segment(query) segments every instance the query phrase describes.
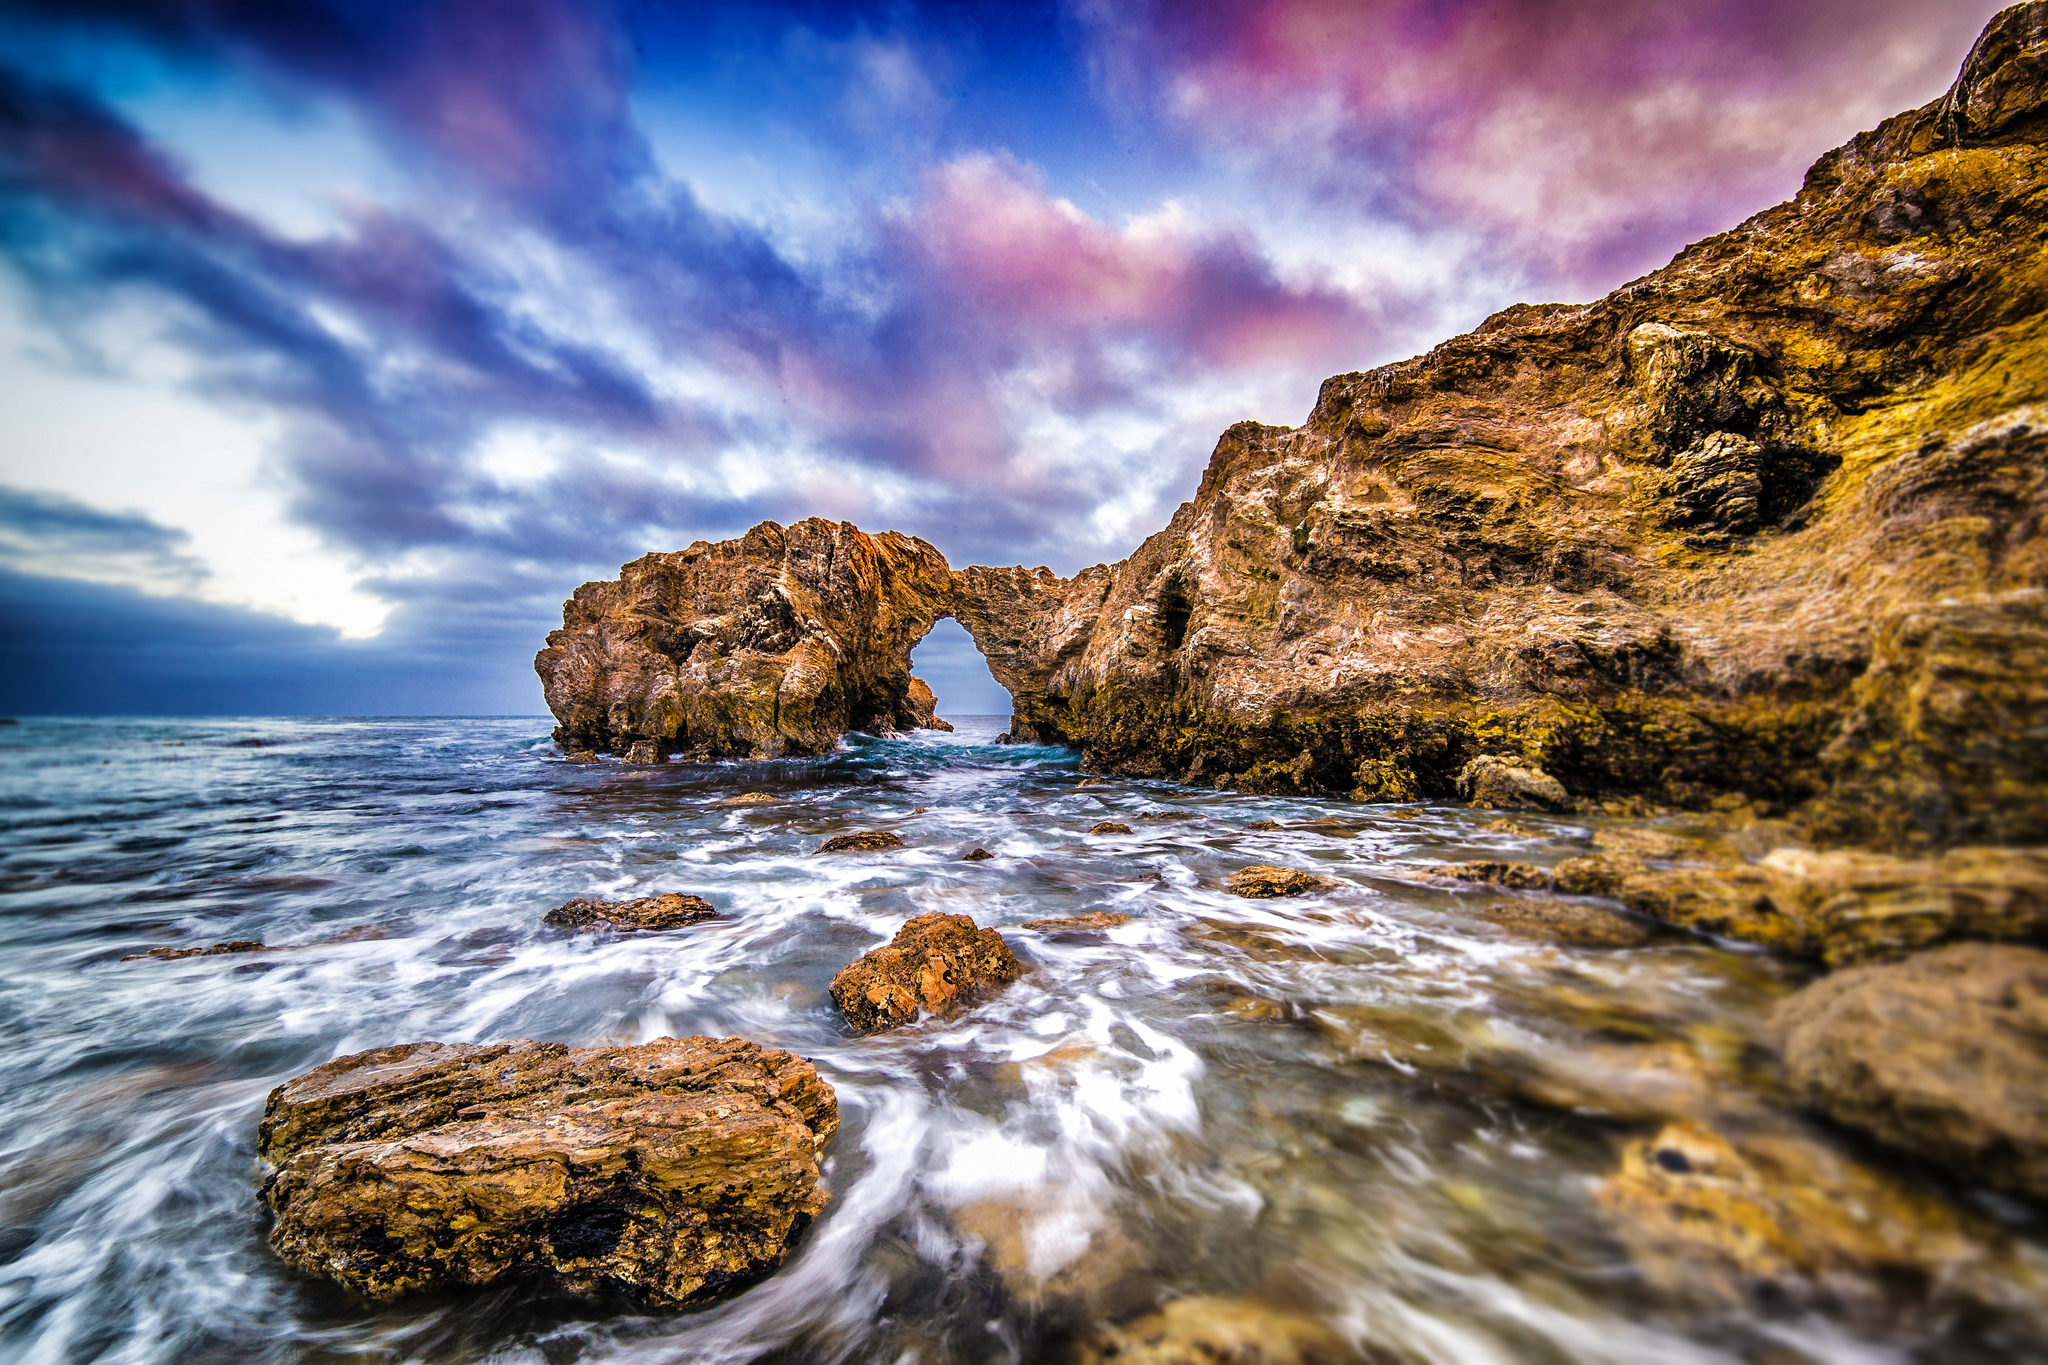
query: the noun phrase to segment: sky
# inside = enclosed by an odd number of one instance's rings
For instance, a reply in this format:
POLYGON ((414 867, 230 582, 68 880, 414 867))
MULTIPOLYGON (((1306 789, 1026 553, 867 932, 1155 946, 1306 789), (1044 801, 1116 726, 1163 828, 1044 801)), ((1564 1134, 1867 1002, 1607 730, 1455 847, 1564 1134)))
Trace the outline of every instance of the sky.
MULTIPOLYGON (((643 0, 0 0, 0 712, 20 714, 535 714, 544 710, 530 662, 574 587, 644 553, 815 515, 924 536, 954 562, 1079 568, 1124 557, 1191 495, 1218 433, 1239 419, 1298 424, 1324 377, 1411 356, 1514 302, 1593 299, 1792 192, 1819 153, 1945 90, 1996 4, 1953 0, 1069 0, 1053 3, 666 4, 643 0)), ((945 626, 916 655, 945 714, 1008 709, 961 630, 945 626)))

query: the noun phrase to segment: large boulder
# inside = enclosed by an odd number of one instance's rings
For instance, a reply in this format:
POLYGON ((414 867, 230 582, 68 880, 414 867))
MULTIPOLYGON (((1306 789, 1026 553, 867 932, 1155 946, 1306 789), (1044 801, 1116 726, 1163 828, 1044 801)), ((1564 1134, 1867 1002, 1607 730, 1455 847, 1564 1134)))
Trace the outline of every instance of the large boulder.
POLYGON ((623 1293, 657 1308, 675 1308, 715 1297, 772 1271, 828 1198, 820 1183, 819 1153, 839 1123, 835 1096, 808 1061, 743 1040, 693 1037, 625 1047, 579 1049, 527 1040, 487 1045, 410 1043, 337 1058, 273 1090, 258 1131, 258 1154, 275 1167, 260 1196, 276 1217, 269 1243, 288 1263, 375 1300, 518 1277, 578 1296, 623 1293))
POLYGON ((1774 1013, 1790 1078, 1811 1104, 1837 1121, 1929 1159, 1960 1175, 2048 1200, 2048 952, 2017 946, 1960 943, 1892 964, 1852 968, 1824 978, 1781 1002, 1774 1013))
POLYGON ((946 1015, 1002 987, 1021 975, 1022 967, 996 930, 978 928, 970 917, 933 912, 910 919, 889 944, 862 956, 835 975, 828 988, 832 999, 855 1030, 866 1034, 913 1022, 923 1014, 946 1015))

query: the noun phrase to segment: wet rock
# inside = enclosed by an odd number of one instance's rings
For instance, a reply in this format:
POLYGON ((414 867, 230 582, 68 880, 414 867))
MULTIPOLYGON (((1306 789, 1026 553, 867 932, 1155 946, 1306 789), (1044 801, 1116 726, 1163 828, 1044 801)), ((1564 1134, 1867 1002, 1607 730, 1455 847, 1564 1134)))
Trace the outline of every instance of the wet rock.
POLYGON ((1458 774, 1457 787, 1459 795, 1474 804, 1493 808, 1557 810, 1569 805, 1569 797, 1562 784, 1541 769, 1516 765, 1496 756, 1483 756, 1470 761, 1458 774))
POLYGON ((1115 1225, 1101 1225, 1093 1210, 1056 1190, 1033 1191, 1030 1195, 980 1201, 952 1210, 955 1228, 982 1244, 982 1258, 999 1273, 1010 1296, 1033 1312, 1041 1324, 1078 1326, 1105 1315, 1128 1313, 1142 1306, 1149 1287, 1142 1278, 1149 1265, 1143 1249, 1115 1225))
POLYGON ((1244 828, 1249 832, 1271 832, 1278 831, 1281 827, 1277 821, 1270 819, 1263 819, 1248 823, 1244 828))
POLYGON ((975 847, 962 856, 962 861, 972 862, 990 860, 995 856, 984 848, 975 847))
POLYGON ((1134 832, 1129 825, 1112 821, 1105 821, 1097 824, 1087 831, 1091 834, 1129 835, 1134 832))
POLYGON ((1780 1002, 1774 1011, 1788 1076, 1814 1107, 1847 1127, 1857 1128, 1957 1174, 2048 1200, 2048 952, 2016 946, 1963 943, 1924 953, 1897 964, 1853 967, 1828 976, 1780 1002))
POLYGON ((595 763, 600 759, 596 750, 585 748, 573 748, 565 750, 563 756, 566 761, 576 763, 595 763))
POLYGON ((1551 870, 1552 886, 1561 893, 1569 895, 1598 896, 1619 899, 1630 878, 1644 874, 1649 869, 1639 856, 1625 852, 1601 852, 1562 861, 1551 870))
POLYGON ((1081 788, 1100 787, 1107 787, 1115 785, 1106 778, 1097 776, 1083 777, 1076 785, 1081 788))
POLYGON ((740 1039, 695 1037, 630 1047, 577 1049, 528 1041, 486 1045, 414 1043, 338 1058, 272 1091, 258 1133, 258 1153, 277 1168, 261 1193, 276 1219, 269 1242, 286 1262, 375 1300, 519 1278, 578 1296, 625 1292, 656 1308, 675 1308, 717 1297, 773 1270, 828 1197, 819 1184, 819 1151, 837 1129, 836 1099, 808 1061, 740 1039))
POLYGON ((1026 922, 1022 927, 1045 932, 1074 931, 1101 931, 1129 922, 1132 916, 1102 911, 1095 911, 1076 916, 1043 919, 1026 922))
POLYGON ((1611 894, 1639 912, 1684 927, 1754 942, 1835 965, 1894 958, 1952 939, 2024 939, 2048 933, 2048 853, 2032 849, 1957 849, 1934 859, 1905 859, 1879 854, 1779 849, 1758 863, 1709 868, 1644 869, 1623 877, 1611 894))
POLYGON ((265 951, 267 947, 263 942, 252 940, 237 940, 217 943, 203 947, 185 948, 158 947, 147 950, 143 953, 125 956, 121 961, 132 961, 149 959, 166 960, 175 960, 188 958, 265 951))
POLYGON ((623 761, 628 764, 637 765, 657 765, 665 762, 665 755, 659 744, 652 740, 639 740, 630 744, 626 749, 623 761))
POLYGON ((1360 1357, 1340 1336, 1318 1321, 1249 1300, 1205 1296, 1180 1299, 1133 1321, 1103 1328, 1080 1344, 1074 1358, 1078 1365, 1259 1365, 1351 1365, 1360 1357))
POLYGON ((1521 1059, 1535 1074, 1521 1077, 1514 1089, 1521 1098, 1564 1110, 1628 1121, 1709 1118, 1725 1112, 1754 1110, 1757 1103, 1725 1074, 1707 1063, 1693 1047, 1673 1040, 1653 1043, 1596 1044, 1546 1050, 1521 1059))
POLYGON ((1530 896, 1502 900, 1477 907, 1475 913, 1482 918, 1522 936, 1581 946, 1614 947, 1634 946, 1647 940, 1651 928, 1635 918, 1593 905, 1547 897, 1530 896))
POLYGON ((1432 866, 1422 870, 1424 875, 1511 889, 1541 891, 1553 888, 1553 876, 1549 870, 1525 862, 1505 861, 1470 861, 1432 866))
POLYGON ((1596 1187, 1595 1198, 1649 1280, 1672 1293, 1729 1304, 1801 1302, 1858 1291, 1876 1305, 1892 1283, 1943 1283, 1994 1255, 1999 1240, 1937 1200, 1836 1154, 1819 1143, 1790 1133, 1748 1134, 1738 1143, 1720 1131, 1680 1121, 1625 1146, 1617 1169, 1596 1187))
POLYGON ((544 915, 543 923, 552 927, 574 930, 585 930, 603 927, 626 930, 653 931, 677 929, 720 916, 714 907, 699 897, 675 893, 664 893, 625 901, 610 901, 586 898, 574 899, 544 915))
POLYGON ((777 798, 765 792, 749 792, 723 798, 718 804, 736 806, 762 805, 775 803, 777 798))
POLYGON ((1182 811, 1150 811, 1141 813, 1136 817, 1142 821, 1161 823, 1183 823, 1197 820, 1201 817, 1194 812, 1182 811))
POLYGON ((1272 898, 1297 896, 1335 888, 1335 882, 1304 871, 1263 864, 1250 864, 1231 874, 1227 884, 1232 893, 1245 898, 1272 898))
POLYGON ((828 986, 832 999, 856 1032, 870 1033, 914 1022, 923 1014, 947 1015, 1008 984, 1021 974, 1022 967, 995 929, 979 929, 968 916, 932 912, 913 918, 902 927, 888 946, 869 952, 839 972, 828 986))
POLYGON ((860 831, 831 838, 818 848, 818 853, 857 852, 869 852, 904 847, 904 841, 893 833, 885 831, 860 831))
POLYGON ((1596 830, 1591 838, 1595 848, 1603 852, 1633 855, 1640 858, 1670 860, 1708 856, 1708 846, 1701 841, 1687 839, 1658 830, 1640 827, 1618 827, 1596 830))

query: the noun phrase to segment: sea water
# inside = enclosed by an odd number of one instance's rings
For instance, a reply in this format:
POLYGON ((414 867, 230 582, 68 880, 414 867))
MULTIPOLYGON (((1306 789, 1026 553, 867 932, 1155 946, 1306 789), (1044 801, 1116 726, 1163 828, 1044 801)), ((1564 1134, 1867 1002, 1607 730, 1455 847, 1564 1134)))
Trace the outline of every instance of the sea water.
POLYGON ((954 733, 853 739, 829 757, 748 765, 565 763, 540 719, 30 721, 0 728, 0 1359, 16 1362, 998 1361, 1058 1358, 1101 1327, 1182 1299, 1317 1320, 1373 1361, 1953 1361, 2043 1358, 2039 1229, 2029 1212, 1791 1115, 1806 1140, 1882 1172, 2000 1246, 1961 1309, 1924 1282, 1726 1299, 1645 1269, 1597 1196, 1623 1145, 1664 1121, 1530 1083, 1608 1048, 1659 1044, 1756 1055, 1768 1004, 1802 983, 1801 970, 1759 953, 1671 933, 1630 948, 1578 948, 1511 936, 1473 912, 1480 899, 1417 878, 1431 863, 1485 857, 1550 862, 1587 851, 1590 827, 1572 820, 1242 796, 1156 782, 1088 778, 1061 748, 995 745, 999 718, 966 719, 954 733), (254 1136, 268 1091, 330 1057, 412 1040, 629 1043, 698 1033, 743 1036, 811 1058, 837 1091, 843 1123, 825 1161, 832 1201, 775 1275, 706 1310, 669 1315, 541 1297, 519 1285, 373 1305, 291 1271, 268 1251, 254 1136), (1020 982, 967 1012, 866 1038, 850 1036, 825 993, 835 971, 934 909, 999 928, 1028 968, 1020 982), (724 918, 672 934, 564 934, 540 923, 563 900, 701 894, 724 918), (1252 861, 1309 869, 1337 883, 1321 896, 1254 902, 1227 893, 1228 873, 1252 861), (825 839, 860 828, 896 831, 907 847, 875 855, 818 856, 825 839), (271 945, 262 953, 135 961, 146 950, 242 939, 271 945), (1130 917, 1104 933, 1033 931, 1025 922, 1098 911, 1130 917))

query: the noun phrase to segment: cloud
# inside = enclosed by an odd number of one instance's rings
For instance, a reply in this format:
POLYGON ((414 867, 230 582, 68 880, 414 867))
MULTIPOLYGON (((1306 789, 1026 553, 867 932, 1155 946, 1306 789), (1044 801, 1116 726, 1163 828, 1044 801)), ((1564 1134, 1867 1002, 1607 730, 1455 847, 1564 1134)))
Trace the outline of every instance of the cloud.
POLYGON ((208 576, 207 568, 187 552, 190 536, 134 513, 107 513, 67 498, 0 486, 0 566, 15 570, 108 583, 142 583, 191 591, 208 576))
POLYGON ((519 666, 531 652, 531 640, 489 642, 497 647, 479 654, 476 639, 461 653, 412 638, 348 643, 330 629, 305 625, 257 612, 0 568, 0 641, 10 665, 0 672, 0 713, 17 715, 460 714, 536 714, 543 709, 531 671, 519 666))
POLYGON ((1250 6, 1198 0, 1172 5, 1099 2, 1082 6, 1103 87, 1319 196, 1368 210, 1492 229, 1509 252, 1564 282, 1602 288, 1665 257, 1688 237, 1722 229, 1796 188, 1800 173, 1818 154, 1890 114, 1944 90, 1997 0, 1933 6, 1917 0, 1651 0, 1620 6, 1601 0, 1273 0, 1250 6))

